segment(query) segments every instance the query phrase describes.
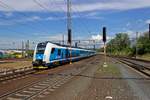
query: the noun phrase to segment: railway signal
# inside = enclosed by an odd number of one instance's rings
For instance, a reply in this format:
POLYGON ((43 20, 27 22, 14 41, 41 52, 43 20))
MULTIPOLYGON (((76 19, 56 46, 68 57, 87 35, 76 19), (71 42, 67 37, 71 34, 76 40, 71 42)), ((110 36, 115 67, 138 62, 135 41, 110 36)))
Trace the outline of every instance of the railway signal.
POLYGON ((103 42, 105 43, 107 41, 106 34, 106 27, 103 27, 103 42))
POLYGON ((103 37, 104 47, 104 51, 105 61, 103 67, 107 67, 106 58, 106 43, 107 39, 106 32, 106 27, 103 27, 103 37))
POLYGON ((70 33, 72 33, 71 29, 68 29, 68 43, 71 44, 72 42, 72 34, 70 33))

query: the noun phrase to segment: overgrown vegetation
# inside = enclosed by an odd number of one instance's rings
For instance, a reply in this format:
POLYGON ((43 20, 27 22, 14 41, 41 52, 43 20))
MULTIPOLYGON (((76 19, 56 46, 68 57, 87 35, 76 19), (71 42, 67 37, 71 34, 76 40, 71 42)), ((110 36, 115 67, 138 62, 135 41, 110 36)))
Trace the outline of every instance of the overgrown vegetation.
POLYGON ((149 33, 144 33, 144 35, 140 36, 137 40, 137 51, 136 48, 136 42, 131 42, 127 33, 120 33, 116 34, 115 38, 108 42, 107 45, 107 52, 112 55, 128 56, 135 56, 136 54, 136 50, 138 55, 150 54, 150 40, 148 34, 149 33))
POLYGON ((150 40, 148 34, 144 34, 144 36, 139 37, 138 41, 137 42, 138 46, 137 44, 138 50, 138 54, 140 54, 141 55, 150 53, 150 40))
POLYGON ((22 53, 24 54, 16 52, 12 53, 3 53, 5 54, 0 53, 0 59, 14 58, 32 58, 34 53, 34 50, 29 50, 25 52, 22 53))

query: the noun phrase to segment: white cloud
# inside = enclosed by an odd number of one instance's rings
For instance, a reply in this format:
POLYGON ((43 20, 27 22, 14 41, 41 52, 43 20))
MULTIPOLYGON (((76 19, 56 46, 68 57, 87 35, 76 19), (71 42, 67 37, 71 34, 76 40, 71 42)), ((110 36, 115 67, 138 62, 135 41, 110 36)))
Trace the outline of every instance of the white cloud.
POLYGON ((141 8, 150 7, 150 0, 123 0, 119 1, 111 1, 103 3, 101 1, 89 4, 86 4, 74 5, 75 7, 73 8, 79 8, 78 10, 81 12, 88 11, 103 10, 127 10, 141 8))
MULTIPOLYGON (((73 11, 77 12, 76 8, 78 8, 78 11, 81 12, 91 11, 100 10, 127 10, 141 8, 150 7, 150 0, 117 0, 107 1, 103 2, 99 0, 96 1, 98 2, 90 3, 86 2, 81 4, 73 4, 72 7, 73 11)), ((29 11, 46 11, 43 9, 38 5, 34 2, 34 0, 6 0, 2 2, 4 2, 4 3, 13 8, 15 8, 16 11, 22 11, 20 12, 29 11)), ((37 1, 41 3, 46 8, 50 10, 48 11, 59 11, 64 12, 64 9, 66 12, 66 5, 64 1, 65 0, 55 0, 55 2, 50 0, 35 0, 37 1)), ((5 5, 1 6, 0 7, 0 11, 12 11, 14 10, 6 7, 2 7, 5 5)))
POLYGON ((149 19, 145 21, 147 23, 145 24, 150 24, 150 19, 149 19))
POLYGON ((122 32, 120 33, 124 33, 128 34, 129 38, 135 38, 136 36, 136 31, 130 30, 126 30, 128 31, 122 32))
POLYGON ((29 17, 23 17, 19 19, 12 19, 8 20, 0 19, 0 24, 1 26, 5 26, 17 24, 26 22, 30 22, 33 21, 31 22, 36 21, 44 20, 38 16, 31 16, 29 17))
POLYGON ((129 30, 124 33, 127 33, 131 38, 134 34, 134 31, 129 30))
POLYGON ((18 23, 19 22, 23 22, 32 21, 39 21, 43 19, 39 16, 28 16, 30 17, 25 17, 18 20, 17 18, 18 23))
MULTIPOLYGON (((26 38, 9 37, 0 37, 0 49, 8 49, 12 48, 10 49, 14 48, 12 49, 16 48, 20 48, 20 49, 22 48, 21 44, 22 46, 22 41, 27 42, 25 41, 30 40, 30 48, 33 47, 31 48, 35 47, 36 44, 40 42, 49 41, 57 42, 61 40, 62 40, 63 36, 64 33, 60 34, 62 33, 53 33, 56 35, 41 33, 33 33, 33 36, 31 35, 30 37, 26 38), (33 43, 34 41, 34 45, 33 43), (34 36, 34 39, 33 37, 34 36)), ((66 40, 66 35, 65 38, 66 40)))
POLYGON ((12 17, 13 15, 13 13, 11 12, 7 12, 3 14, 7 17, 12 17))
POLYGON ((86 14, 85 13, 84 18, 91 19, 102 19, 102 17, 98 16, 99 12, 91 12, 86 14))
POLYGON ((131 22, 128 22, 126 25, 126 27, 130 27, 131 26, 131 22))
MULTIPOLYGON (((96 35, 92 35, 91 39, 94 40, 98 41, 102 41, 103 37, 102 35, 98 34, 96 35)), ((114 37, 107 36, 107 40, 109 40, 113 38, 114 37)))
POLYGON ((49 17, 42 19, 45 20, 63 20, 67 18, 65 17, 55 17, 49 16, 49 17))
POLYGON ((89 13, 85 16, 90 16, 91 17, 95 16, 99 14, 99 12, 91 12, 89 13))
POLYGON ((100 40, 98 41, 102 40, 102 36, 98 34, 99 35, 92 35, 91 39, 94 40, 100 40))
POLYGON ((55 35, 46 35, 38 37, 41 39, 39 40, 44 40, 42 39, 49 41, 56 41, 64 39, 63 38, 63 33, 61 34, 56 34, 55 32, 55 35))
MULTIPOLYGON (((4 5, 2 6, 0 6, 0 10, 3 11, 7 11, 5 12, 10 11, 15 11, 13 10, 21 12, 31 11, 35 12, 36 11, 41 11, 39 12, 44 11, 46 10, 44 9, 38 5, 35 1, 36 1, 42 5, 44 6, 44 8, 48 9, 50 11, 60 11, 60 8, 53 4, 54 3, 54 1, 50 0, 7 0, 3 1, 0 1, 8 5, 8 7, 5 7, 3 6, 5 5, 0 3, 0 5, 4 5)), ((63 3, 63 0, 55 0, 55 2, 56 3, 58 4, 59 2, 59 5, 62 5, 66 3, 63 3)))
POLYGON ((67 18, 65 17, 51 17, 53 16, 46 17, 34 16, 30 16, 28 17, 23 17, 19 19, 14 18, 12 19, 7 20, 1 19, 0 20, 0 25, 3 26, 7 26, 11 25, 18 24, 26 22, 30 22, 39 21, 43 21, 56 20, 63 20, 67 18))
MULTIPOLYGON (((68 18, 66 16, 58 17, 51 16, 43 17, 35 15, 34 16, 24 17, 17 19, 19 18, 14 18, 10 19, 6 20, 4 19, 0 19, 0 25, 3 26, 7 26, 17 24, 28 22, 40 21, 44 21, 59 20, 65 20, 68 18)), ((102 19, 102 17, 96 16, 92 15, 94 16, 89 16, 88 14, 86 15, 81 16, 77 15, 72 15, 72 17, 73 19, 78 18, 94 19, 102 19)), ((6 17, 7 16, 10 18, 11 16, 15 16, 14 15, 13 13, 4 13, 6 17)))

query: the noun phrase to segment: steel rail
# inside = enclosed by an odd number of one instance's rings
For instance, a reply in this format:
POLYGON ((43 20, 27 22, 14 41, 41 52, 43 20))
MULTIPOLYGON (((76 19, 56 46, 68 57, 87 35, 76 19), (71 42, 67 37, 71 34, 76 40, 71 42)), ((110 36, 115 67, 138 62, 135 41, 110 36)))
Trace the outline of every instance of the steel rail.
POLYGON ((20 69, 14 69, 2 71, 0 73, 0 82, 6 81, 9 80, 20 77, 35 73, 36 72, 38 71, 36 70, 34 70, 32 66, 28 66, 30 67, 18 68, 20 69))
POLYGON ((116 59, 123 63, 133 68, 147 76, 150 77, 150 67, 139 64, 136 63, 131 61, 127 60, 127 58, 123 59, 125 58, 119 58, 118 60, 118 58, 116 59))

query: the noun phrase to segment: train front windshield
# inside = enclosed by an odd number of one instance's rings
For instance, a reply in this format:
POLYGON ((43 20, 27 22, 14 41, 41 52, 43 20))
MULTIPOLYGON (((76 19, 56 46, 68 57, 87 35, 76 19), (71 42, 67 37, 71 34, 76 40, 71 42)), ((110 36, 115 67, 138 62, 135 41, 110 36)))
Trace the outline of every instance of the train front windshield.
POLYGON ((36 55, 37 54, 44 54, 45 48, 46 48, 46 44, 44 43, 39 43, 37 47, 36 55))

